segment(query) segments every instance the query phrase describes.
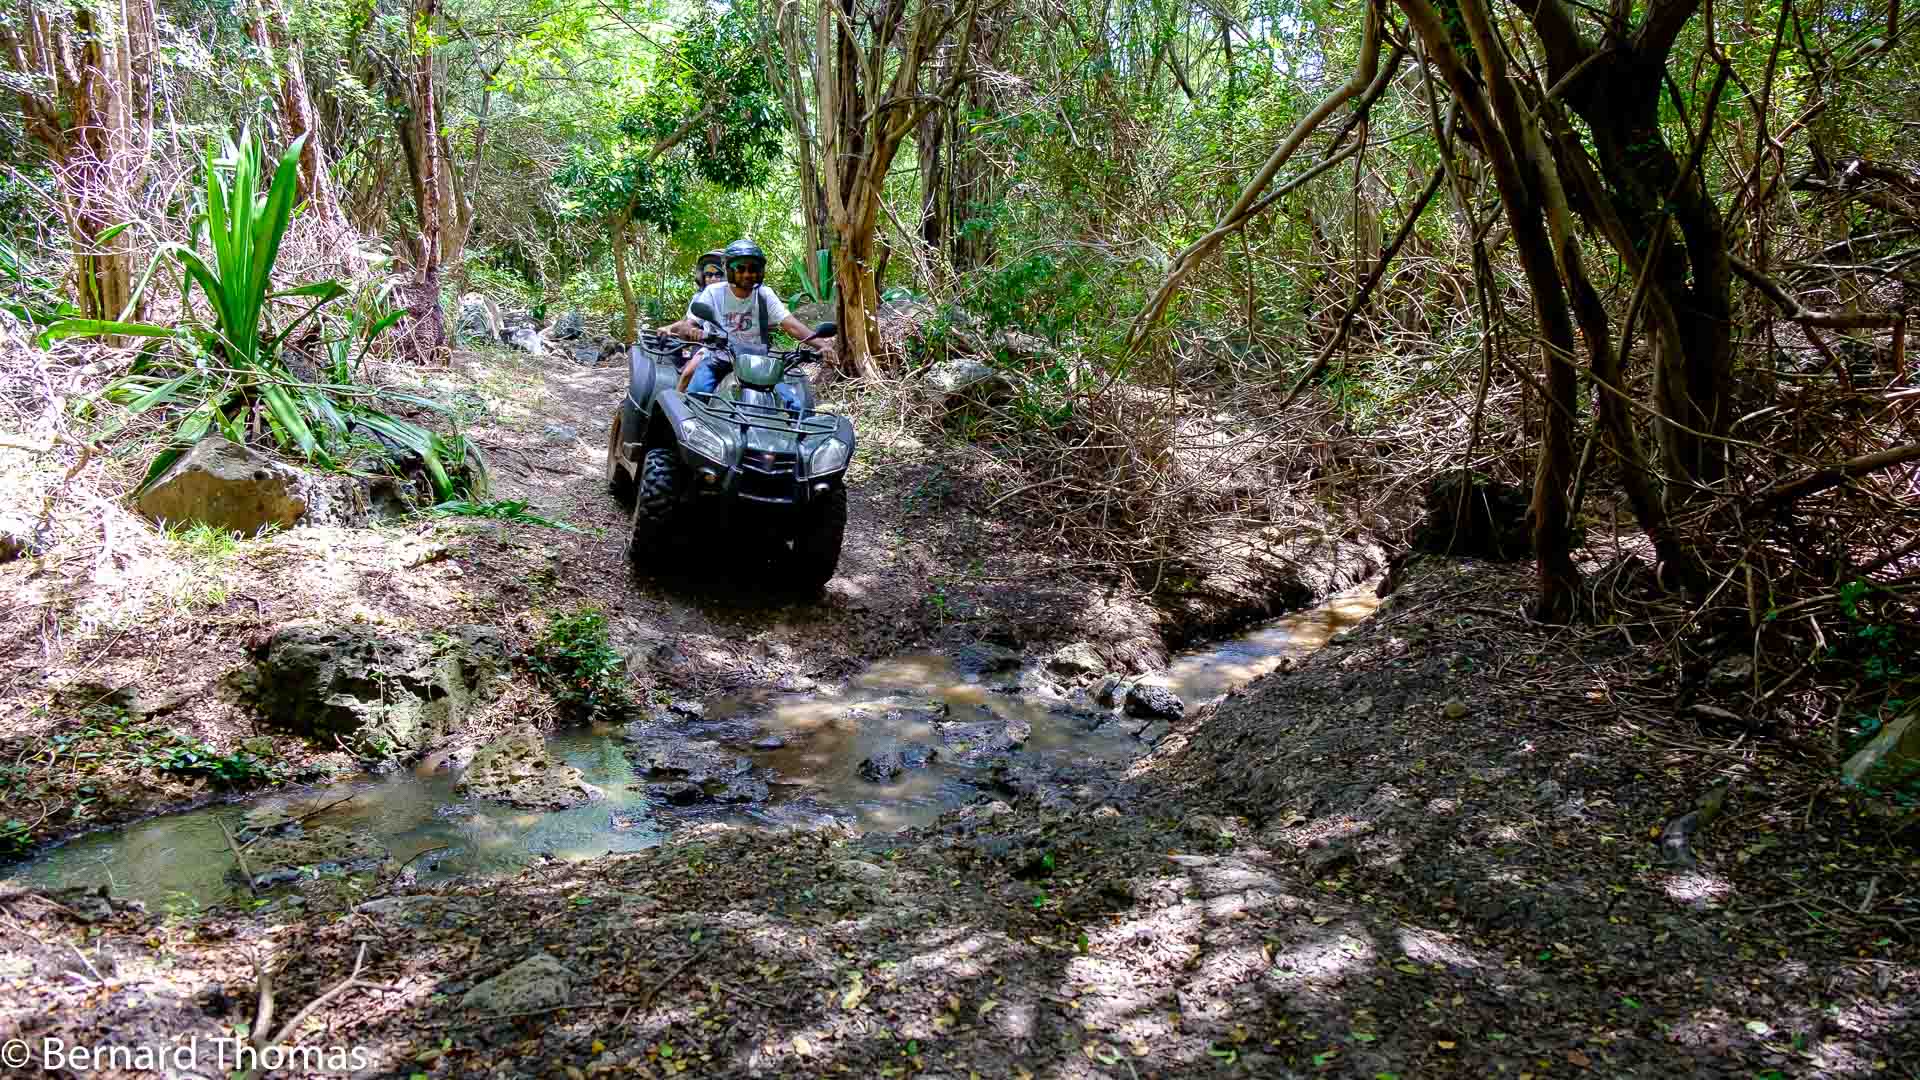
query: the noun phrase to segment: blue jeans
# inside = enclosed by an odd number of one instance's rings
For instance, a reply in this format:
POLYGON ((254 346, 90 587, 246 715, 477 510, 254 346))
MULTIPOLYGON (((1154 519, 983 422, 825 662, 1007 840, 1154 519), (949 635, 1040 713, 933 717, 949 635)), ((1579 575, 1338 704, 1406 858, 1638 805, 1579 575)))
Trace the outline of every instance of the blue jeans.
POLYGON ((688 394, 710 394, 716 389, 721 379, 732 370, 732 363, 724 357, 711 353, 695 358, 696 370, 688 386, 688 394))
MULTIPOLYGON (((714 354, 708 354, 705 358, 696 360, 697 368, 688 385, 687 391, 688 395, 713 393, 722 379, 732 370, 732 362, 714 354)), ((781 382, 772 389, 787 408, 797 413, 801 411, 800 397, 793 386, 781 382)))

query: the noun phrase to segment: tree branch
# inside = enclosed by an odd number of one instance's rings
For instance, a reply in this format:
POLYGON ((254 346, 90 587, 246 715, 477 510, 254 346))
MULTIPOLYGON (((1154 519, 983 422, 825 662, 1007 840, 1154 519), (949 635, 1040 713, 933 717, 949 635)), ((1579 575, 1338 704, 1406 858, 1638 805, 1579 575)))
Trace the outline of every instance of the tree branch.
POLYGON ((1780 308, 1784 319, 1805 325, 1841 330, 1883 328, 1894 326, 1899 320, 1898 314, 1840 313, 1810 310, 1804 307, 1779 284, 1740 257, 1729 254, 1729 264, 1736 273, 1754 286, 1780 308))

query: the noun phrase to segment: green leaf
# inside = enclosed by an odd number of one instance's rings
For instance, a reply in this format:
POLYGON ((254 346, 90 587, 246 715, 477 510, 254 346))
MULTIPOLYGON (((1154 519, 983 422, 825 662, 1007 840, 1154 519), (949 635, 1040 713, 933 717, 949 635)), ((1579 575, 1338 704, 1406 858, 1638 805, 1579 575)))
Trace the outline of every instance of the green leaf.
POLYGON ((132 336, 162 338, 175 336, 175 329, 154 324, 113 320, 75 318, 60 320, 50 325, 38 335, 38 343, 44 348, 55 340, 71 337, 96 336, 132 336))

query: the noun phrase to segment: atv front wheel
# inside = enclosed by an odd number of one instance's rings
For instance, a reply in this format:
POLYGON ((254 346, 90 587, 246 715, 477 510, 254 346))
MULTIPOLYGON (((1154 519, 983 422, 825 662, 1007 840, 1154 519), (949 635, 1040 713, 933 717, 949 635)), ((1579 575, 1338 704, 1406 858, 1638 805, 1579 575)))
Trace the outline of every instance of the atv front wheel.
POLYGON ((844 487, 835 487, 808 506, 800 530, 795 536, 789 564, 794 583, 803 589, 816 590, 824 586, 835 574, 842 549, 848 514, 847 494, 844 487))
POLYGON ((657 550, 671 538, 671 527, 684 480, 684 469, 673 449, 657 448, 646 452, 643 460, 632 520, 631 550, 635 558, 643 558, 657 550))
POLYGON ((609 436, 606 460, 606 479, 610 493, 622 504, 629 503, 635 496, 636 484, 632 473, 627 466, 622 443, 625 433, 623 429, 623 410, 616 410, 613 417, 609 436))

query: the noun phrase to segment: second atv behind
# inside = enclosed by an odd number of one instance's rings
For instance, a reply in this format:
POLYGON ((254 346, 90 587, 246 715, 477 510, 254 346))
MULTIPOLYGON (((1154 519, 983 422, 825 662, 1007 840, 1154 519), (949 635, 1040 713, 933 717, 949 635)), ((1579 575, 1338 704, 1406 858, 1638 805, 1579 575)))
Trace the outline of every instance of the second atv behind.
MULTIPOLYGON (((606 472, 613 494, 633 501, 631 545, 637 560, 671 546, 712 546, 723 538, 766 552, 778 577, 805 591, 822 587, 837 570, 848 514, 845 476, 857 443, 848 418, 816 411, 811 385, 797 367, 819 358, 807 343, 836 335, 836 324, 818 323, 798 350, 780 351, 730 347, 724 337, 712 335, 701 344, 732 358, 733 369, 710 394, 680 392, 675 361, 683 342, 653 332, 631 348, 629 389, 610 425, 606 472)), ((717 322, 709 305, 695 301, 690 313, 709 322, 717 322)))

